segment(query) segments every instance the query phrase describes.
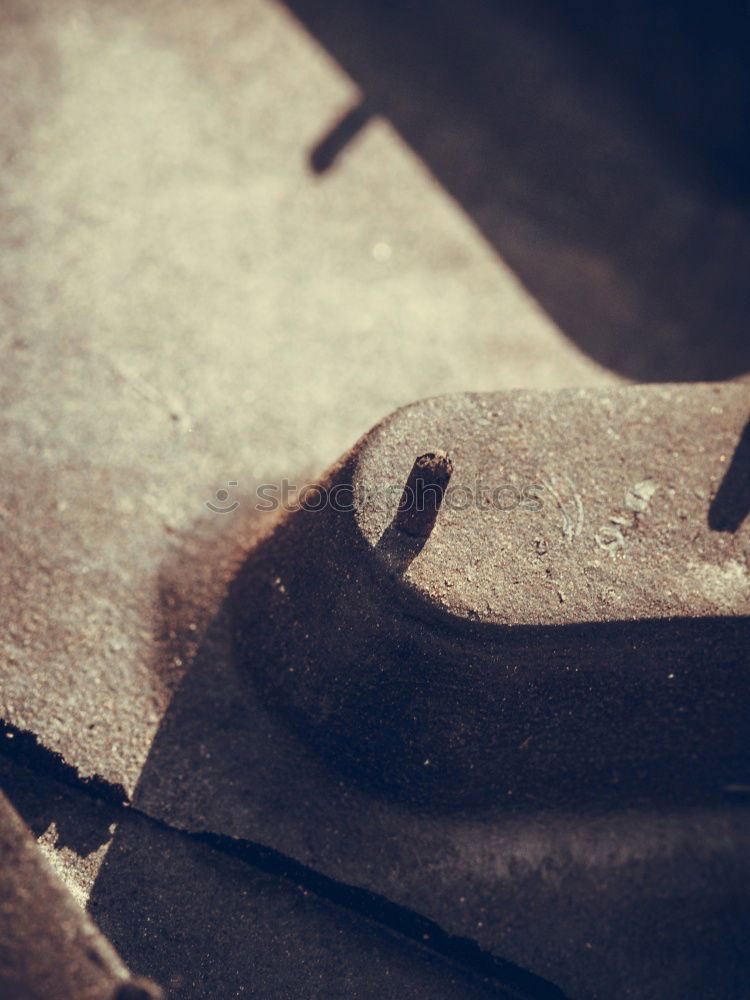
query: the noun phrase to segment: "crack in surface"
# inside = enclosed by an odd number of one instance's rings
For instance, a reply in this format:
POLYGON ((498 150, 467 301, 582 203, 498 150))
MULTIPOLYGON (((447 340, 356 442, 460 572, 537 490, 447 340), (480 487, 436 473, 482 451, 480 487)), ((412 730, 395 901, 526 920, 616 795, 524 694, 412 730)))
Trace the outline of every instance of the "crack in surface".
POLYGON ((343 909, 371 921, 481 977, 492 981, 519 1000, 568 1000, 562 990, 551 982, 512 962, 495 956, 482 948, 472 939, 451 934, 427 917, 368 889, 338 881, 270 847, 253 841, 207 831, 192 831, 173 825, 134 806, 122 785, 110 783, 99 775, 84 777, 58 753, 43 746, 35 735, 0 720, 0 753, 18 764, 75 789, 94 799, 103 800, 163 830, 205 845, 222 854, 239 860, 263 873, 281 878, 343 909))

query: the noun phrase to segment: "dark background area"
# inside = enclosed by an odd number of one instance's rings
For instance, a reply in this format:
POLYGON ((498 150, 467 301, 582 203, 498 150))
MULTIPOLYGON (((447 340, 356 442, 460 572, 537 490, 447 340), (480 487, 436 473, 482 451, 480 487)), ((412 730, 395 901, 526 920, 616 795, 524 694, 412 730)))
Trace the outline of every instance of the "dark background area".
POLYGON ((565 4, 548 4, 588 49, 604 60, 612 59, 617 72, 657 126, 681 145, 686 156, 693 157, 725 196, 746 200, 750 189, 748 157, 750 150, 750 17, 747 4, 729 0, 709 4, 703 0, 636 2, 618 0, 605 4, 582 0, 571 0, 565 4))
POLYGON ((289 7, 359 85, 365 98, 311 152, 311 166, 321 174, 333 166, 336 153, 373 114, 384 115, 401 133, 563 331, 596 361, 619 373, 640 381, 721 379, 741 374, 750 366, 750 339, 747 334, 750 245, 746 207, 748 122, 747 17, 737 5, 617 4, 492 3, 396 2, 321 3, 317 0, 289 0, 289 7))

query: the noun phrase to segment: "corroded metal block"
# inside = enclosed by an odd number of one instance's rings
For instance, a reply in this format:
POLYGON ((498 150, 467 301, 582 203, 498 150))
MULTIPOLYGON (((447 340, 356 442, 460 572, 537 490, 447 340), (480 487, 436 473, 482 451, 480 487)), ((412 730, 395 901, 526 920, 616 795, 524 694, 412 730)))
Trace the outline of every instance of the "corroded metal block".
POLYGON ((750 779, 748 624, 750 612, 750 526, 741 522, 748 503, 746 450, 742 444, 750 400, 747 385, 707 385, 460 395, 432 399, 401 409, 373 429, 325 477, 315 495, 281 521, 252 555, 235 584, 232 597, 241 651, 270 702, 332 763, 366 785, 432 808, 483 807, 505 796, 568 802, 640 796, 695 801, 750 779), (403 494, 418 457, 445 455, 453 471, 426 533, 404 531, 403 494))

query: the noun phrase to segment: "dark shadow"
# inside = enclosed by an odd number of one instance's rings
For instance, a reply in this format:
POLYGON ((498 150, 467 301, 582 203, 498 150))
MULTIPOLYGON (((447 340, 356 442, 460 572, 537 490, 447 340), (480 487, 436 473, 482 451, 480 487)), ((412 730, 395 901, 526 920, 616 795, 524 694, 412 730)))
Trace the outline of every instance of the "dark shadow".
MULTIPOLYGON (((14 808, 35 836, 39 837, 54 823, 57 834, 54 848, 68 847, 80 857, 85 858, 112 838, 111 825, 116 822, 120 811, 114 803, 100 797, 104 786, 82 783, 77 775, 50 768, 42 757, 19 757, 15 759, 6 755, 4 745, 0 757, 0 786, 13 804, 14 808), (81 783, 87 790, 89 795, 80 795, 81 783)), ((8 743, 6 730, 4 743, 8 743)))
POLYGON ((750 511, 750 420, 744 429, 721 484, 710 506, 708 517, 709 528, 716 531, 733 533, 737 531, 750 511))
POLYGON ((82 780, 74 768, 64 762, 61 756, 41 745, 33 734, 18 730, 6 723, 0 723, 0 786, 36 837, 40 836, 54 823, 57 833, 56 848, 68 847, 83 859, 111 838, 110 826, 117 819, 117 807, 126 797, 123 789, 109 784, 98 777, 82 780), (86 788, 90 797, 86 798, 67 790, 68 785, 75 789, 86 788))
POLYGON ((655 126, 675 141, 676 155, 694 160, 697 169, 731 196, 746 200, 750 192, 747 164, 750 151, 750 118, 747 113, 750 90, 750 75, 747 54, 750 43, 750 20, 745 6, 732 0, 659 0, 614 0, 606 6, 593 0, 570 0, 562 5, 558 0, 547 0, 546 5, 557 12, 589 49, 615 65, 618 74, 655 126))
POLYGON ((396 527, 393 521, 385 530, 376 544, 375 549, 392 575, 399 576, 403 574, 422 549, 427 541, 427 537, 409 535, 396 527))
POLYGON ((365 99, 353 107, 336 123, 328 133, 318 144, 310 154, 309 160, 311 167, 315 173, 322 174, 330 168, 344 148, 354 137, 371 119, 374 112, 365 99))
MULTIPOLYGON (((395 996, 408 1000, 565 1000, 564 994, 551 984, 479 950, 473 942, 452 940, 430 922, 413 915, 419 937, 413 936, 408 914, 396 913, 404 922, 403 933, 393 933, 386 920, 377 924, 362 908, 360 897, 373 897, 362 890, 348 890, 258 845, 246 845, 227 837, 190 837, 134 817, 124 816, 102 866, 89 902, 90 913, 130 966, 162 983, 170 1000, 220 999, 243 996, 265 998, 358 998, 372 1000, 395 996), (455 962, 455 952, 463 952, 468 962, 455 962), (432 936, 441 949, 423 946, 432 936), (479 974, 464 966, 479 964, 479 974)), ((402 909, 380 900, 389 917, 402 909)))
MULTIPOLYGON (((746 209, 726 203, 687 174, 684 161, 648 127, 602 59, 590 59, 541 5, 475 0, 462 7, 436 0, 424 5, 411 2, 288 0, 287 6, 344 68, 379 114, 389 120, 566 335, 600 364, 639 381, 691 381, 729 378, 750 368, 747 320, 750 313, 750 224, 746 209)), ((316 173, 333 164, 342 142, 364 125, 366 118, 355 108, 317 148, 310 162, 316 173)))

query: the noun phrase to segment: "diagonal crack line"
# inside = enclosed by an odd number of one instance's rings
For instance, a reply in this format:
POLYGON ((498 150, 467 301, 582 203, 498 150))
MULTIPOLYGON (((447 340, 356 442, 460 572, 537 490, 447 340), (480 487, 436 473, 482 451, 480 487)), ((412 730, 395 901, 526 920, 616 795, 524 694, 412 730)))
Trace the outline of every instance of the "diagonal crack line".
POLYGON ((271 848, 258 843, 215 833, 182 831, 194 839, 211 846, 218 851, 242 860, 265 873, 280 876, 343 908, 356 913, 428 949, 484 978, 492 979, 521 1000, 565 1000, 565 995, 557 986, 516 964, 497 957, 482 949, 471 939, 450 934, 429 918, 372 891, 335 880, 271 848))
POLYGON ((482 948, 472 939, 451 934, 427 917, 368 889, 338 881, 270 847, 253 841, 207 831, 194 831, 175 826, 132 805, 122 785, 109 782, 100 776, 84 777, 58 753, 44 747, 33 733, 18 728, 0 720, 0 754, 27 768, 69 786, 95 799, 104 801, 165 831, 186 837, 267 874, 282 878, 337 906, 367 919, 397 934, 485 979, 490 979, 510 993, 514 1000, 568 1000, 562 990, 551 982, 510 961, 495 956, 482 948))

